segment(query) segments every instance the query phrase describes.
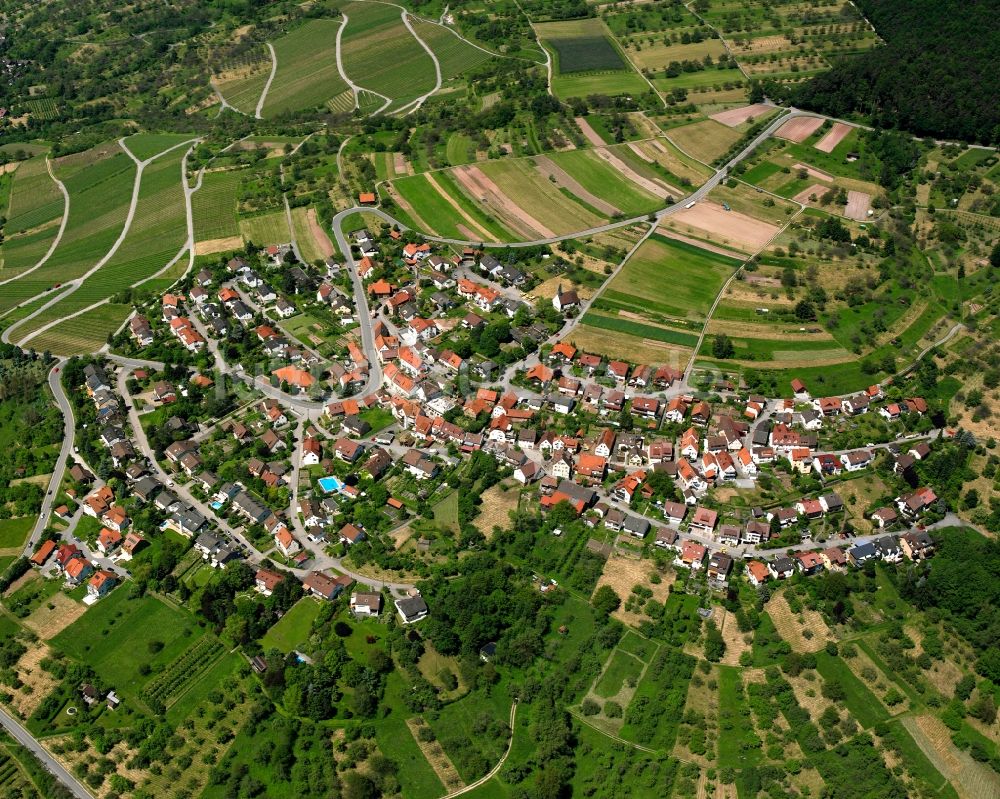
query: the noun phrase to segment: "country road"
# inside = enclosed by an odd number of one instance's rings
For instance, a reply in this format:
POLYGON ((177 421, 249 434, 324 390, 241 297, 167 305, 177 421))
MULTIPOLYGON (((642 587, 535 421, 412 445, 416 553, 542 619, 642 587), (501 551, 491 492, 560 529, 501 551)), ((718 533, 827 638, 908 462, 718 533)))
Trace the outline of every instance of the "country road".
POLYGON ((277 56, 273 46, 270 42, 264 42, 270 53, 272 63, 271 70, 268 78, 263 88, 255 109, 255 119, 262 119, 262 113, 269 90, 276 74, 278 65, 277 60, 277 56))
POLYGON ((20 744, 33 753, 46 769, 68 790, 79 799, 93 799, 92 795, 73 775, 54 759, 26 729, 4 709, 0 708, 0 725, 20 744))

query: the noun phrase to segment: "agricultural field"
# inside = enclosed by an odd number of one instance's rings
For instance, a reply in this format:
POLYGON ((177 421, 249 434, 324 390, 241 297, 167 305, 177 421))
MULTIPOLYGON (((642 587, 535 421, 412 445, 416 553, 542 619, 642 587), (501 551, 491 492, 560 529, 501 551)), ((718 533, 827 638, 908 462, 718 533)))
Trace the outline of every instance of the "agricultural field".
MULTIPOLYGON (((418 97, 435 89, 435 64, 402 22, 399 8, 375 3, 355 3, 342 8, 349 20, 342 37, 342 56, 345 72, 356 84, 391 100, 388 111, 401 110, 418 97)), ((454 66, 454 60, 448 64, 454 66)))
POLYGON ((348 89, 338 70, 336 59, 336 37, 341 24, 339 19, 311 19, 273 42, 277 63, 277 69, 260 113, 266 118, 272 118, 286 112, 295 112, 319 107, 348 89))
POLYGON ((560 98, 583 97, 593 93, 618 94, 639 94, 649 90, 649 86, 628 62, 607 27, 600 20, 586 19, 562 22, 539 23, 534 26, 539 39, 553 60, 552 77, 552 92, 560 98))

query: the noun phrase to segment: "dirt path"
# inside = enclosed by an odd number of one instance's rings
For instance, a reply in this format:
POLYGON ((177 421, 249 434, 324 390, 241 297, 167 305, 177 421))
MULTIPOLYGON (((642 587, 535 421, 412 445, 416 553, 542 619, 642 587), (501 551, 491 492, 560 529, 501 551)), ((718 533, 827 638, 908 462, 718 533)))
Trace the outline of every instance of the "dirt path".
POLYGON ((262 111, 269 91, 277 70, 277 56, 272 44, 269 42, 265 42, 265 46, 268 48, 272 61, 272 65, 270 74, 263 88, 255 110, 255 117, 262 120, 262 111))
POLYGON ((307 222, 315 243, 324 258, 329 258, 333 256, 335 250, 329 237, 323 227, 318 221, 315 209, 311 207, 306 212, 307 222))
POLYGON ((648 163, 656 163, 655 159, 643 150, 640 144, 636 142, 629 142, 627 145, 632 152, 636 154, 639 158, 648 163))
MULTIPOLYGON (((488 241, 494 237, 479 225, 441 185, 436 180, 435 176, 431 173, 426 173, 425 176, 428 182, 443 199, 459 214, 466 224, 466 230, 476 231, 471 234, 470 239, 479 236, 488 241)), ((470 235, 468 232, 464 235, 470 235)))
POLYGON ((556 185, 566 189, 575 196, 607 216, 612 216, 621 213, 621 209, 586 190, 580 183, 546 156, 536 156, 534 160, 539 169, 546 178, 554 179, 556 185))
POLYGON ((650 180, 634 171, 631 167, 620 159, 608 149, 596 149, 596 154, 610 165, 624 177, 633 183, 657 197, 663 197, 665 193, 669 195, 674 190, 667 184, 658 180, 650 180))
POLYGON ((853 128, 849 125, 841 122, 835 122, 832 127, 814 146, 817 150, 827 153, 832 152, 841 141, 850 133, 853 128))
POLYGON ((484 198, 488 204, 505 217, 519 233, 529 237, 548 238, 557 236, 554 232, 504 194, 494 181, 488 177, 476 166, 466 166, 456 169, 455 175, 474 199, 484 198))
POLYGON ((586 139, 592 144, 597 147, 601 147, 605 146, 605 142, 584 117, 576 117, 575 121, 586 139))
POLYGON ((742 260, 744 257, 742 253, 692 237, 683 235, 665 227, 658 227, 657 233, 680 242, 692 245, 705 250, 728 257, 742 260))

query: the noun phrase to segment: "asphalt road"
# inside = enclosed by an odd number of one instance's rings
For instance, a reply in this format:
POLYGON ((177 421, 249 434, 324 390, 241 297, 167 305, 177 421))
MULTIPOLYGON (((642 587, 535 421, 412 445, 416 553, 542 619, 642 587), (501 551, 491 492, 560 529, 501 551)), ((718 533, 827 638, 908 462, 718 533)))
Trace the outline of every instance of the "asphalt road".
POLYGON ((29 555, 35 548, 47 524, 62 481, 67 463, 75 442, 75 420, 70 403, 63 389, 61 380, 62 374, 62 367, 65 363, 65 359, 60 359, 49 372, 48 381, 50 389, 64 419, 64 429, 62 446, 49 482, 46 495, 44 496, 38 518, 24 549, 24 554, 29 555))
POLYGON ((93 799, 92 794, 68 771, 55 760, 22 725, 0 707, 0 723, 15 740, 34 754, 44 767, 78 799, 93 799))

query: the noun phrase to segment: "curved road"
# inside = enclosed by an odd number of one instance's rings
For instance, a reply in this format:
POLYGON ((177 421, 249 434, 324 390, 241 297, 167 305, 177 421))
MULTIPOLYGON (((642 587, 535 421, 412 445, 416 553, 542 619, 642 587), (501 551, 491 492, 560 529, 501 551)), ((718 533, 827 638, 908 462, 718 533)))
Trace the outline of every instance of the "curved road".
POLYGON ((0 725, 20 744, 30 751, 52 775, 78 799, 93 799, 92 795, 76 778, 48 753, 28 731, 4 709, 0 708, 0 725))
POLYGON ((264 42, 270 53, 272 61, 272 65, 270 74, 263 88, 255 110, 255 119, 262 119, 262 113, 266 98, 269 91, 277 70, 277 56, 272 44, 269 42, 264 42))

